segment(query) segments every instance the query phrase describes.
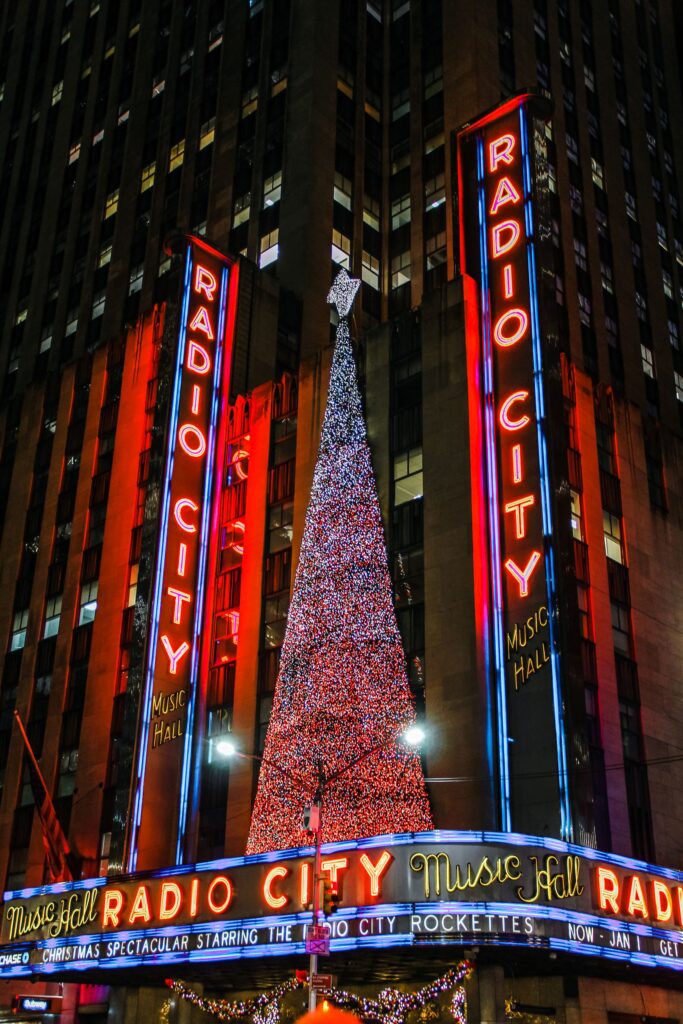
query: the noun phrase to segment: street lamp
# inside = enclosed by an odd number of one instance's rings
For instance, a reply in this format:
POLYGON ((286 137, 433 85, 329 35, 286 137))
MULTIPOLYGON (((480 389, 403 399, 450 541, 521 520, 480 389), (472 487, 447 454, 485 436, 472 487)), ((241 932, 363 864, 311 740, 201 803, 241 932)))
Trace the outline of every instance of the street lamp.
MULTIPOLYGON (((327 787, 374 753, 385 748, 392 742, 401 741, 410 747, 414 748, 420 745, 426 737, 424 729, 414 722, 401 733, 392 736, 364 751, 342 768, 328 775, 323 772, 322 765, 318 763, 318 777, 316 789, 311 802, 305 809, 304 827, 315 836, 315 854, 313 888, 313 924, 317 929, 320 919, 320 885, 323 880, 321 872, 322 817, 324 795, 327 787)), ((305 788, 310 787, 310 782, 281 767, 275 762, 262 756, 241 751, 231 739, 225 738, 216 743, 216 752, 225 757, 238 757, 259 762, 267 765, 305 788)), ((309 963, 309 1011, 315 1010, 317 1002, 317 993, 313 986, 313 976, 318 972, 318 955, 311 952, 309 963)))

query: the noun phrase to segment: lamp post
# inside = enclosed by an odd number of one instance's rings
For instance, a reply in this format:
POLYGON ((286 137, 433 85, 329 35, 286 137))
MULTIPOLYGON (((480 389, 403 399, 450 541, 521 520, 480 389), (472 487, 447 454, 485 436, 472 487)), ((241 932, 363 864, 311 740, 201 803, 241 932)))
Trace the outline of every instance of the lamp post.
MULTIPOLYGON (((325 792, 329 786, 370 756, 398 739, 413 748, 421 744, 425 737, 424 730, 416 723, 397 736, 391 736, 381 743, 376 744, 364 751, 342 768, 328 775, 323 772, 322 765, 318 764, 318 779, 316 789, 311 802, 306 809, 307 819, 304 824, 308 831, 313 834, 315 841, 315 850, 313 884, 313 925, 318 928, 320 920, 320 887, 323 880, 321 869, 322 817, 325 792)), ((241 751, 231 739, 227 738, 216 743, 216 752, 226 757, 234 756, 263 763, 305 788, 310 785, 309 781, 283 768, 273 761, 262 756, 241 751)), ((313 985, 313 978, 318 969, 318 953, 309 953, 309 1011, 315 1010, 317 1003, 317 992, 313 985)))

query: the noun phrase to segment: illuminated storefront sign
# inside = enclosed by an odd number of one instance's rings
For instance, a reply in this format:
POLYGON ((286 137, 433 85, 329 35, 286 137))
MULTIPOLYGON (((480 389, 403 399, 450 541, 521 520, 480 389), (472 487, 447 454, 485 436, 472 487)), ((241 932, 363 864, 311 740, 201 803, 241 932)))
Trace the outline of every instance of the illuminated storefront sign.
MULTIPOLYGON (((340 889, 340 911, 328 920, 332 951, 438 943, 530 946, 632 962, 643 966, 683 968, 683 873, 554 841, 508 833, 436 832, 385 837, 323 846, 322 870, 340 889)), ((303 858, 298 850, 222 861, 118 879, 100 878, 5 894, 0 951, 0 977, 42 976, 63 972, 303 953, 306 929, 311 922, 312 850, 303 858)))
POLYGON ((468 330, 468 346, 480 346, 477 362, 481 370, 478 398, 483 412, 486 503, 488 508, 491 664, 496 681, 501 819, 504 827, 571 837, 571 821, 566 781, 566 751, 560 687, 560 667, 554 637, 555 590, 544 383, 545 348, 539 319, 533 199, 533 155, 530 151, 530 97, 521 97, 511 101, 462 131, 458 137, 462 270, 476 281, 479 300, 479 330, 468 330))
POLYGON ((166 863, 174 853, 181 862, 188 804, 203 624, 206 565, 211 530, 217 427, 229 376, 236 272, 230 261, 198 239, 191 238, 186 247, 184 284, 173 375, 155 576, 149 624, 146 679, 138 747, 138 785, 136 790, 129 867, 135 869, 140 851, 144 862, 166 863), (176 838, 175 850, 167 850, 169 835, 176 838))

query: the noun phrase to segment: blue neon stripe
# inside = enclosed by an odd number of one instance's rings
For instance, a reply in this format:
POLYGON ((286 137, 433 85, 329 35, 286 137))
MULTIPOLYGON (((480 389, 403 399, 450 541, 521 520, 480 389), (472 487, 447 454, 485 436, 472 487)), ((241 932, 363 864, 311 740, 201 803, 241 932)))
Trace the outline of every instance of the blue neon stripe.
POLYGON ((209 432, 203 494, 203 505, 196 586, 196 600, 192 657, 189 688, 190 692, 186 721, 180 791, 178 827, 176 849, 176 864, 182 864, 185 859, 185 835, 187 823, 189 786, 192 766, 192 754, 197 688, 199 684, 198 671, 205 593, 206 564, 208 551, 211 516, 211 498, 214 482, 215 438, 221 389, 221 379, 228 280, 228 269, 222 268, 218 324, 217 328, 209 432))
POLYGON ((541 498, 543 517, 543 531, 546 539, 545 550, 546 587, 547 593, 554 723, 555 727, 560 799, 561 834, 564 839, 572 840, 573 828, 568 780, 568 769, 565 726, 563 713, 559 656, 556 645, 554 620, 550 610, 555 607, 555 579, 554 550, 552 542, 552 511, 550 493, 550 484, 545 427, 545 402, 543 386, 543 365, 537 285, 533 223, 531 161, 528 146, 528 129, 526 109, 521 105, 519 111, 523 174, 529 284, 537 434, 541 483, 541 498))
POLYGON ((163 491, 162 510, 153 599, 149 623, 148 650, 148 662, 143 699, 142 718, 140 726, 137 765, 137 779, 131 828, 131 840, 128 858, 128 870, 134 872, 137 862, 137 845, 144 793, 145 771, 149 734, 162 588, 161 584, 165 563, 170 501, 170 483, 173 472, 183 364, 186 340, 186 328, 189 303, 192 266, 191 248, 188 244, 186 252, 186 265, 183 297, 181 309, 181 327, 178 344, 169 427, 169 441, 163 491))
POLYGON ((491 555, 493 643, 497 691, 497 719, 501 824, 504 829, 511 829, 509 746, 503 631, 502 577, 498 509, 498 475, 495 432, 495 405, 491 335, 486 218, 484 154, 483 138, 479 135, 477 142, 478 205, 481 273, 482 337, 484 380, 486 458, 488 492, 488 514, 491 545, 491 555))

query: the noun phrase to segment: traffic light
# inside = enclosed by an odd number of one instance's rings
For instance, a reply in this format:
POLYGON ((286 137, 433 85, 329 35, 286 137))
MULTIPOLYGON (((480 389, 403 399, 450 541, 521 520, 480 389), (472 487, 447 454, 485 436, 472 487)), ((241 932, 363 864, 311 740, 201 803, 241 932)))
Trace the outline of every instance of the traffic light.
POLYGON ((325 916, 336 913, 339 907, 339 887, 337 882, 333 882, 326 877, 323 881, 322 906, 321 908, 325 916))

